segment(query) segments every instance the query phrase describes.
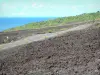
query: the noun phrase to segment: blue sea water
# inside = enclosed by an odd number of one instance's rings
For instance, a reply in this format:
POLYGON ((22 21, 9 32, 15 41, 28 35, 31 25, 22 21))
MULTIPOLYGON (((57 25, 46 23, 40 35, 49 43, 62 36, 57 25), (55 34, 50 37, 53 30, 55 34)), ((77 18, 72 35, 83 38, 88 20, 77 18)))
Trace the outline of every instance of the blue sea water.
POLYGON ((3 18, 5 17, 1 18, 0 19, 0 31, 2 31, 6 29, 12 28, 17 26, 21 26, 26 24, 34 22, 38 22, 47 20, 51 19, 55 19, 57 17, 22 17, 24 18, 20 17, 22 18, 18 17, 14 18, 16 17, 9 18, 5 18, 7 17, 3 18))

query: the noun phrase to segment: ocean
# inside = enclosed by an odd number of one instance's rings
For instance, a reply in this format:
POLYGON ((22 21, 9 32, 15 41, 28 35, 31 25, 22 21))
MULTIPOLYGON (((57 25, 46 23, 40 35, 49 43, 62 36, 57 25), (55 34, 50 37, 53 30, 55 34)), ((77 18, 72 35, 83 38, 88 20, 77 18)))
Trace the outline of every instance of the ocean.
POLYGON ((1 31, 11 28, 24 25, 30 23, 34 22, 38 22, 47 20, 51 19, 55 19, 57 17, 22 17, 24 18, 20 17, 22 18, 18 17, 14 18, 16 17, 9 18, 5 18, 7 17, 3 18, 5 17, 1 18, 0 19, 0 31, 1 31))

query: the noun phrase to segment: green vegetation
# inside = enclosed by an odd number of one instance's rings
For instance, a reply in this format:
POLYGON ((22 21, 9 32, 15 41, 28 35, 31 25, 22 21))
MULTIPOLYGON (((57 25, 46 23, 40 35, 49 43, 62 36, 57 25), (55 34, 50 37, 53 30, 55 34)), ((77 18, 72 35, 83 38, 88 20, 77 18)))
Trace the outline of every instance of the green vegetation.
POLYGON ((54 28, 46 30, 45 31, 44 33, 53 33, 54 32, 67 30, 75 26, 68 26, 64 28, 54 28))
MULTIPOLYGON (((6 30, 5 29, 5 33, 7 31, 13 31, 20 30, 33 29, 38 29, 46 27, 51 27, 61 25, 66 25, 66 23, 73 22, 79 22, 93 20, 93 21, 96 20, 100 20, 100 12, 98 11, 94 13, 85 13, 80 15, 65 17, 63 17, 52 20, 45 21, 39 22, 30 23, 23 26, 18 26, 20 27, 13 28, 6 30)), ((50 30, 50 32, 51 32, 51 31, 50 30)))
POLYGON ((95 26, 98 28, 99 27, 100 29, 100 23, 97 23, 95 26))

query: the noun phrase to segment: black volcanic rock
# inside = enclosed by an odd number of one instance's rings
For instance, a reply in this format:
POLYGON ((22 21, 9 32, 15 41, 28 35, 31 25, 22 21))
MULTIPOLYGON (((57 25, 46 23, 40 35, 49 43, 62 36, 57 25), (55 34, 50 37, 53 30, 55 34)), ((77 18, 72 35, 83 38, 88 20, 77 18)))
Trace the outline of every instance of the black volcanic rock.
POLYGON ((75 31, 69 32, 65 34, 62 36, 53 38, 43 41, 35 42, 25 45, 16 47, 3 51, 0 52, 0 74, 3 75, 100 75, 100 62, 99 64, 100 56, 100 28, 89 28, 87 29, 82 30, 78 31, 75 31))

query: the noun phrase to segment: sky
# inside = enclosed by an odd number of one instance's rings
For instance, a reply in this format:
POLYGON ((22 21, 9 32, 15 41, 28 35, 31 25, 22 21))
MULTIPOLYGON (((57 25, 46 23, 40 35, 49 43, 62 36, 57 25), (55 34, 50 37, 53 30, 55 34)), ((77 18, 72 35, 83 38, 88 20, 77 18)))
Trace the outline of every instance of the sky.
POLYGON ((95 12, 100 10, 100 0, 0 0, 0 17, 61 17, 72 16, 80 14, 85 13, 95 12))

